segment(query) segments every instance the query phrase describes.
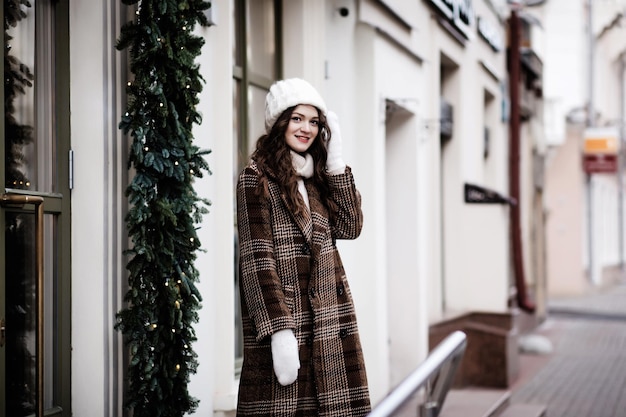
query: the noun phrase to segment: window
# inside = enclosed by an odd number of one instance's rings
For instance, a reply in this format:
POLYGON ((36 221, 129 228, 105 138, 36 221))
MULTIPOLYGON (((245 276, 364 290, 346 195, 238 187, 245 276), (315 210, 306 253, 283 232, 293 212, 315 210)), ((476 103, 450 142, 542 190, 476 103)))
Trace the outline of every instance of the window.
MULTIPOLYGON (((280 75, 280 21, 281 9, 279 0, 236 0, 234 6, 233 63, 233 101, 234 105, 233 134, 236 145, 233 157, 235 170, 233 174, 234 186, 239 173, 248 162, 251 153, 258 138, 264 131, 264 100, 270 86, 280 75)), ((243 352, 243 342, 240 315, 237 248, 235 248, 235 335, 235 346, 236 368, 240 369, 243 352)))
POLYGON ((32 0, 21 4, 5 1, 4 64, 4 120, 2 156, 0 166, 0 181, 4 186, 4 197, 0 209, 0 222, 3 226, 0 242, 0 318, 6 328, 3 347, 0 351, 0 415, 22 416, 31 415, 66 416, 71 415, 70 380, 70 250, 70 208, 67 157, 69 150, 69 10, 66 2, 57 2, 32 0))

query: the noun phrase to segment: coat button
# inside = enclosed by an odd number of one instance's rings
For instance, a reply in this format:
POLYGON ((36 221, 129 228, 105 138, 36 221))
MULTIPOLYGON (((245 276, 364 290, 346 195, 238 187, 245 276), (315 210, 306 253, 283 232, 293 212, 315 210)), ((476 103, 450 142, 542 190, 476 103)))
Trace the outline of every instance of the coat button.
POLYGON ((314 288, 310 288, 309 292, 311 297, 315 297, 315 290, 314 288))
POLYGON ((347 337, 348 333, 349 332, 345 329, 341 329, 339 333, 340 338, 343 339, 347 337))
POLYGON ((338 296, 342 296, 344 293, 344 288, 342 284, 341 286, 337 287, 337 292, 338 296))
POLYGON ((310 249, 309 245, 305 243, 305 244, 302 245, 302 253, 306 255, 310 255, 311 252, 310 249))
POLYGON ((308 337, 307 337, 305 342, 307 346, 312 346, 313 342, 312 338, 310 336, 308 337))

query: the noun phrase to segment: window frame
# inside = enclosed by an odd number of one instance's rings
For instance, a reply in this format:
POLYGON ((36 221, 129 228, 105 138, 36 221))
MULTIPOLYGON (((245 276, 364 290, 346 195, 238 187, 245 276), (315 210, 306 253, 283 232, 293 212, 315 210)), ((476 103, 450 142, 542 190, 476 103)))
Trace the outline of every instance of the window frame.
MULTIPOLYGON (((263 89, 269 91, 270 86, 282 76, 282 0, 273 0, 274 12, 274 44, 276 52, 274 58, 274 78, 272 79, 253 71, 248 52, 248 32, 250 27, 248 19, 248 8, 251 0, 235 0, 233 14, 233 26, 234 30, 233 47, 233 65, 232 72, 233 84, 234 116, 235 124, 233 133, 234 145, 234 160, 233 187, 235 187, 239 172, 245 167, 249 160, 248 149, 250 138, 250 126, 249 118, 252 113, 249 92, 252 87, 263 89)), ((243 358, 243 350, 242 327, 240 319, 238 280, 238 246, 236 218, 236 213, 234 217, 235 251, 234 263, 235 327, 234 331, 235 339, 235 375, 240 375, 243 358)))

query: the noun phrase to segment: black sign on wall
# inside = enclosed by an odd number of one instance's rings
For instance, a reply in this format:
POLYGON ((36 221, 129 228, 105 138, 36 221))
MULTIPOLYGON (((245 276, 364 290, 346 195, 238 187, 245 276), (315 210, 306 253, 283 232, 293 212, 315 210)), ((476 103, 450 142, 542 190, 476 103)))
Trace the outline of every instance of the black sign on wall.
POLYGON ((449 21, 468 39, 472 39, 472 28, 474 25, 475 15, 472 3, 472 0, 429 0, 433 5, 444 14, 449 21))
POLYGON ((516 205, 517 201, 514 199, 503 195, 495 191, 473 184, 465 183, 464 188, 464 195, 466 203, 495 204, 507 204, 516 205))

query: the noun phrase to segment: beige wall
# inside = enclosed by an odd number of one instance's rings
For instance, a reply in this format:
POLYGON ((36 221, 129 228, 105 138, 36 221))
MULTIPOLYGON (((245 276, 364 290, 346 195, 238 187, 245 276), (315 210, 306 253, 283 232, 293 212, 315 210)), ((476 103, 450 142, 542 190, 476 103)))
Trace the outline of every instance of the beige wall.
POLYGON ((580 160, 582 135, 582 127, 574 127, 570 126, 567 130, 567 138, 560 147, 552 149, 547 163, 546 174, 547 250, 548 293, 552 296, 579 294, 587 288, 587 282, 583 260, 585 256, 584 240, 585 210, 584 178, 580 160))
MULTIPOLYGON (((563 60, 558 53, 548 55, 545 63, 548 100, 552 103, 570 103, 560 118, 554 113, 546 113, 550 118, 547 124, 566 126, 563 146, 552 149, 546 172, 547 176, 546 191, 548 234, 547 246, 548 262, 548 290, 550 297, 577 294, 608 283, 612 280, 611 271, 615 271, 624 255, 620 253, 620 238, 624 238, 624 232, 620 229, 625 213, 619 213, 620 194, 618 177, 614 174, 593 174, 589 182, 582 168, 582 144, 585 126, 566 124, 564 115, 568 112, 585 108, 589 85, 588 41, 572 42, 567 40, 584 36, 584 25, 572 26, 570 20, 564 18, 562 11, 554 8, 560 4, 565 5, 564 0, 555 0, 546 6, 547 21, 554 22, 548 30, 559 30, 568 36, 552 36, 549 44, 568 52, 569 61, 563 60), (574 71, 570 61, 575 58, 584 63, 583 72, 574 71), (585 75, 584 84, 577 81, 577 72, 585 75), (570 99, 578 95, 577 102, 570 99)), ((615 126, 620 127, 624 118, 622 104, 624 97, 620 59, 626 51, 623 23, 613 6, 598 4, 594 10, 596 19, 594 31, 597 35, 594 46, 593 73, 593 101, 596 126, 615 126)), ((584 122, 585 112, 579 112, 579 123, 584 122)))

